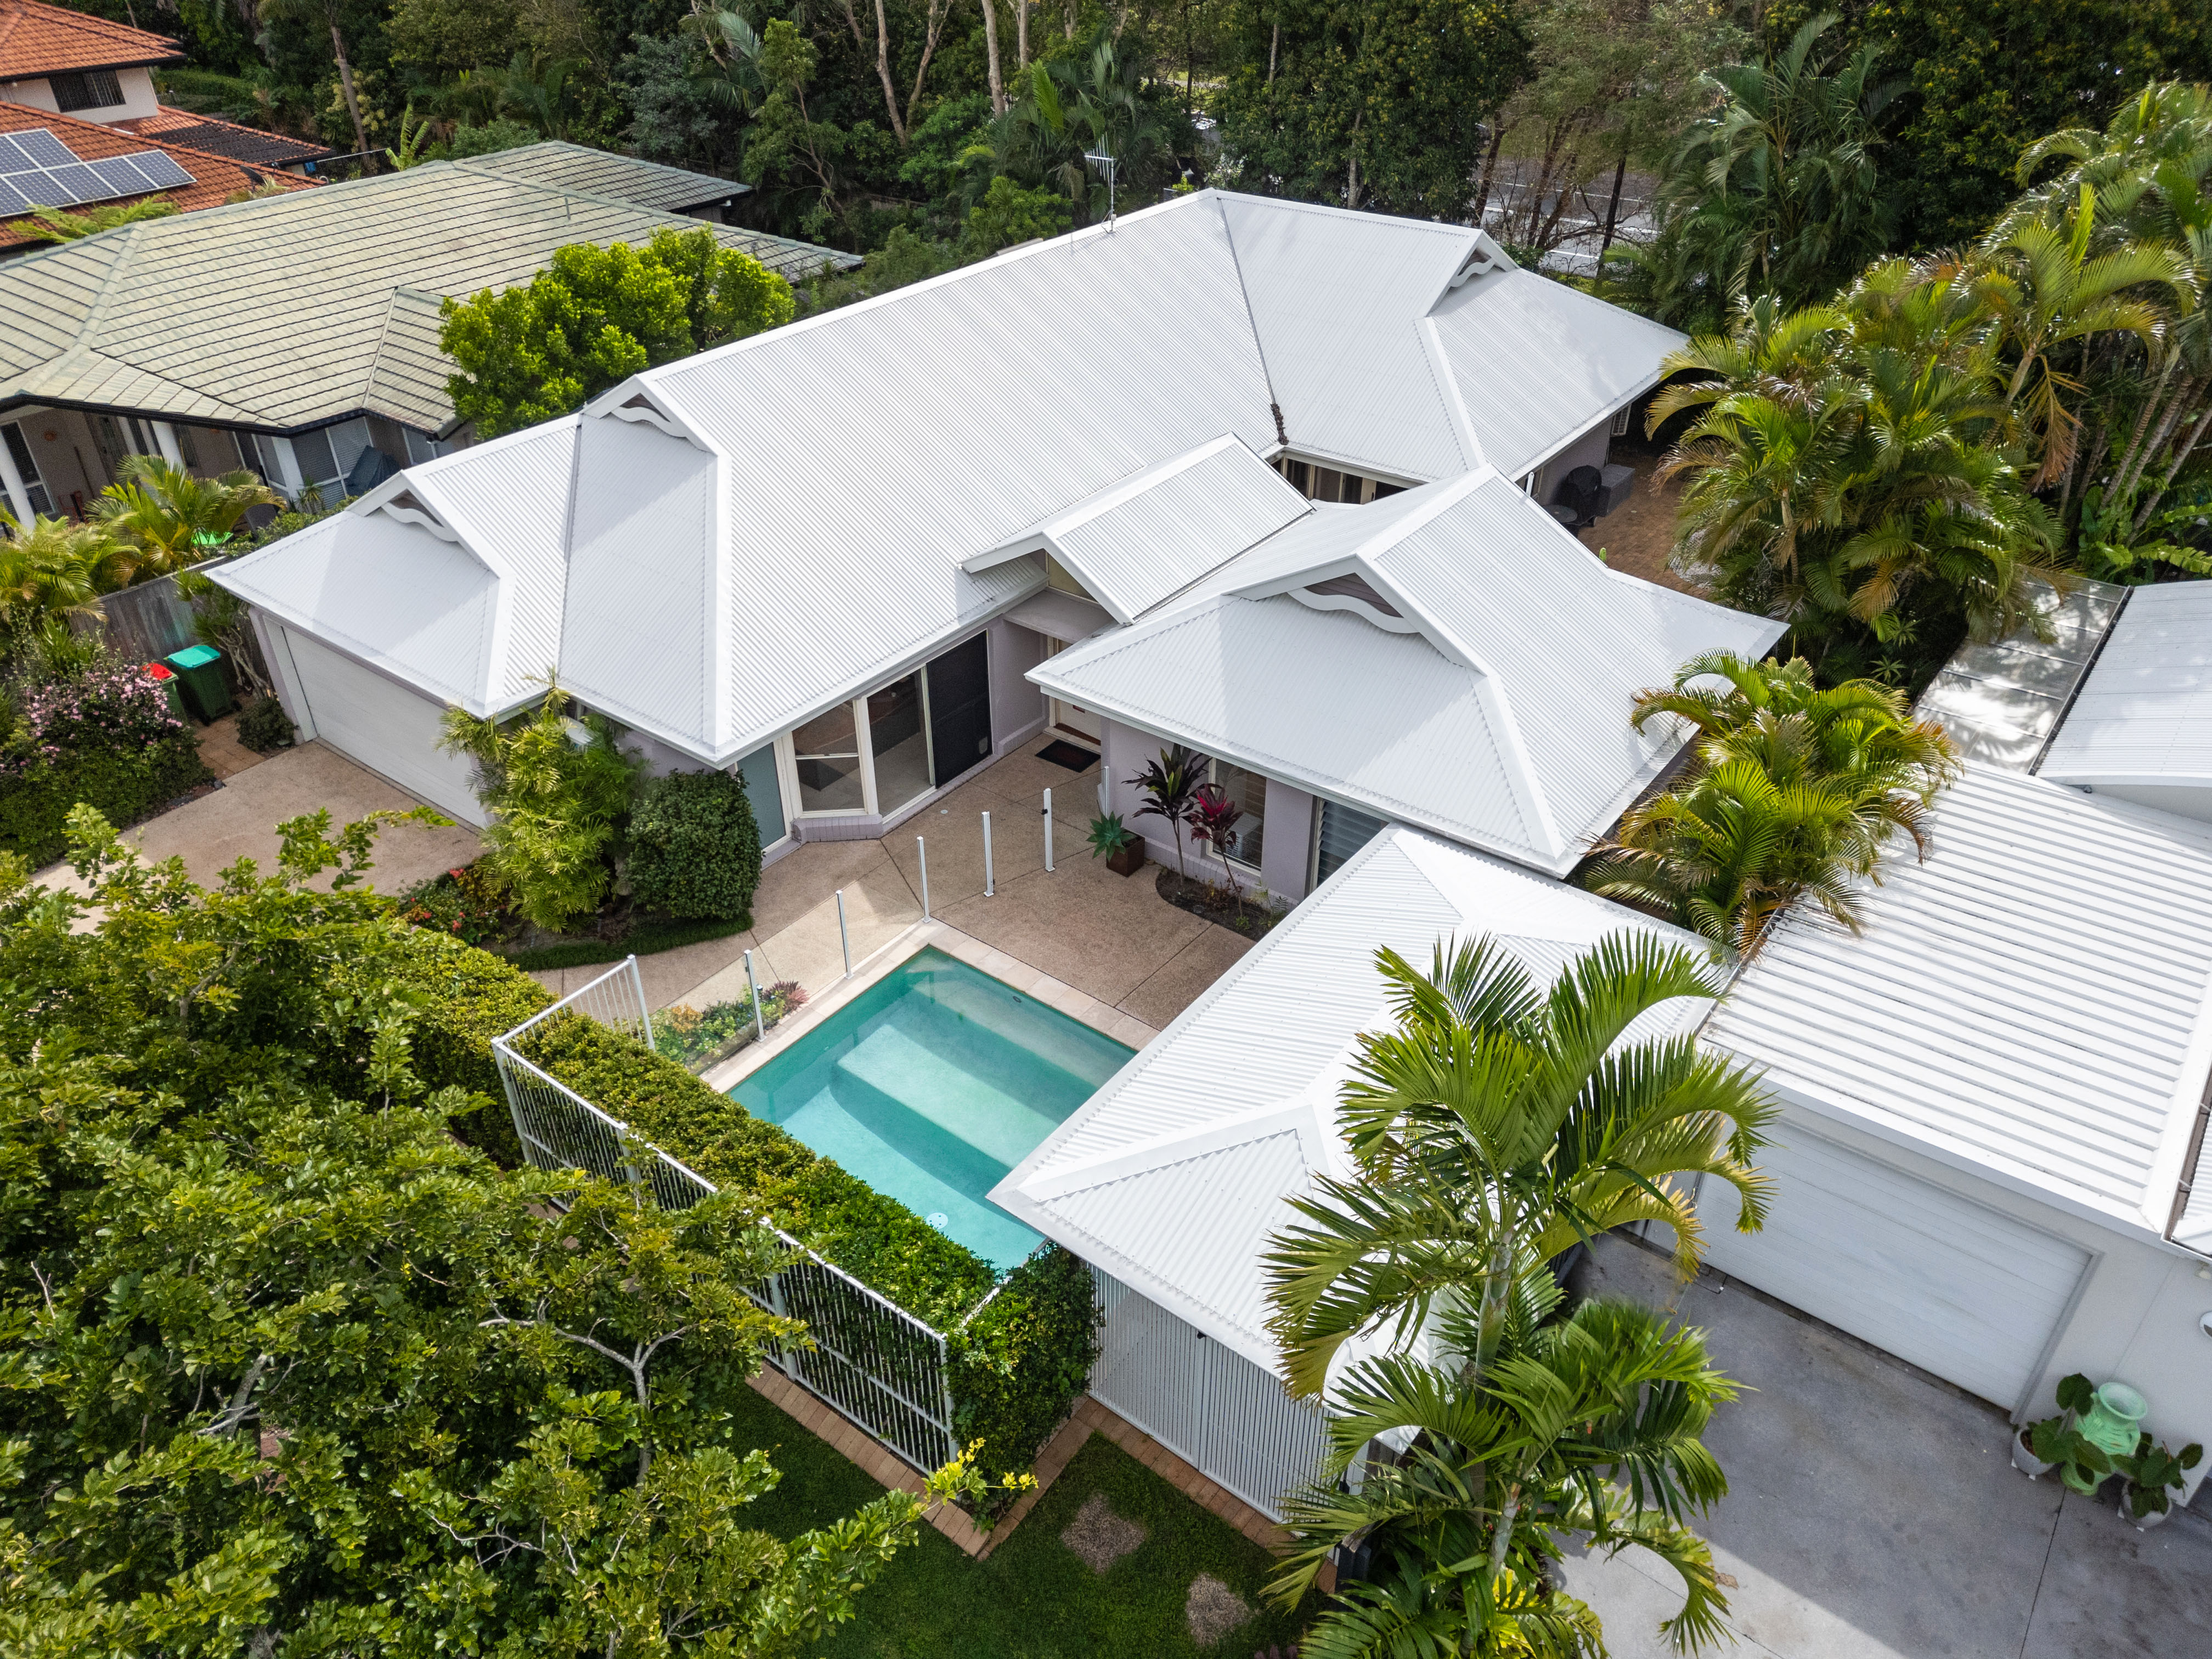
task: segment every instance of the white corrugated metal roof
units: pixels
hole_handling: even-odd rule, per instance
[[[210,572],[225,586],[252,604],[478,715],[501,712],[527,698],[557,665],[562,648],[568,489],[580,422],[572,416],[471,447],[394,477],[346,508],[302,532]]]
[[[1208,580],[1203,595],[1046,660],[1029,678],[1059,696],[1315,791],[1561,874],[1681,747],[1679,731],[1630,727],[1631,700],[1638,690],[1668,683],[1681,661],[1714,648],[1757,655],[1779,635],[1781,626],[1613,571],[1510,482],[1488,471],[1304,520]],[[1315,610],[1291,594],[1315,580],[1356,571],[1419,633],[1390,632],[1346,610]]]
[[[1510,267],[1472,278],[1436,306],[1432,322],[1485,460],[1510,478],[1519,478],[1589,428],[1594,411],[1616,411],[1660,380],[1663,357],[1686,343],[1686,336],[1545,276]]]
[[[1121,623],[1128,623],[1272,534],[1313,512],[1313,504],[1231,433],[1131,475],[1029,527],[1001,546],[967,559],[963,568],[976,572],[1036,552],[1051,552]]]
[[[1449,286],[1482,240],[1462,229],[1200,193],[649,371],[597,399],[568,438],[525,434],[484,464],[447,456],[402,474],[506,580],[546,589],[502,601],[502,630],[477,668],[485,698],[543,668],[542,646],[557,629],[562,681],[586,702],[699,757],[725,763],[842,699],[875,686],[1041,586],[1043,572],[1030,559],[971,571],[966,563],[1155,469],[1154,485],[1065,531],[1073,558],[1127,617],[1165,601],[1307,506],[1256,460],[1279,446],[1278,413],[1291,432],[1366,424],[1376,473],[1419,478],[1472,464],[1468,411],[1435,388],[1478,383],[1489,371],[1470,356],[1449,375],[1424,313],[1502,279],[1535,284],[1526,301],[1492,309],[1521,343],[1498,342],[1498,362],[1521,374],[1553,307],[1578,316],[1588,302],[1565,288],[1508,270]],[[1554,405],[1583,398],[1583,428],[1609,413],[1611,375],[1654,375],[1668,340],[1639,323],[1627,343],[1587,330],[1551,328],[1561,352],[1620,355],[1630,362],[1547,364]],[[327,592],[270,576],[290,542],[223,578],[307,606],[292,621],[337,641],[350,626],[347,582]],[[359,580],[386,586],[395,642],[409,635],[406,606],[443,602],[364,567]],[[1317,339],[1302,299],[1325,273],[1339,297],[1337,335]],[[377,665],[434,690],[398,643]]]
[[[2136,587],[2038,770],[2042,776],[2075,783],[2159,784],[2212,783],[2212,581],[2192,580]]]
[[[1389,1022],[1375,951],[1388,945],[1424,967],[1439,939],[1492,935],[1540,981],[1551,980],[1570,957],[1613,933],[1652,933],[1704,954],[1703,941],[1548,878],[1396,826],[1382,832],[1160,1035],[993,1190],[993,1201],[1264,1366],[1273,1366],[1260,1258],[1269,1236],[1291,1218],[1284,1203],[1317,1170],[1342,1172],[1334,1107],[1357,1033]],[[1680,1000],[1656,1010],[1628,1034],[1634,1042],[1681,1029],[1705,1005]]]
[[[1925,864],[1893,856],[1884,884],[1864,896],[1864,936],[1855,939],[1797,915],[1781,922],[1707,1029],[1711,1041],[1767,1068],[1768,1081],[1814,1110],[1846,1118],[2106,1217],[2165,1232],[2187,1136],[2212,1066],[2212,828],[1984,764],[1972,763],[1936,808],[1932,851]]]

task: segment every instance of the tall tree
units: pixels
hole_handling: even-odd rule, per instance
[[[1521,12],[1506,0],[1238,0],[1233,22],[1243,49],[1220,97],[1224,149],[1223,172],[1240,189],[1414,216],[1462,221],[1470,211],[1486,146],[1485,115],[1498,109],[1527,71],[1528,44]]]
[[[372,149],[343,28],[340,0],[259,0],[261,15],[276,21],[313,19],[323,24],[327,30],[344,105],[351,122],[357,153],[368,154]]]

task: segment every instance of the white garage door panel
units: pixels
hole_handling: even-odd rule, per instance
[[[1708,1180],[1702,1199],[1709,1262],[1723,1272],[2009,1410],[2025,1390],[2088,1261],[2087,1251],[2036,1228],[1786,1125],[1761,1162],[1778,1184],[1765,1229],[1749,1237],[1733,1231],[1738,1206],[1733,1188]]]
[[[472,787],[472,765],[465,757],[447,753],[438,747],[444,708],[375,673],[315,641],[288,628],[282,630],[319,739],[460,821],[480,827],[485,816]]]

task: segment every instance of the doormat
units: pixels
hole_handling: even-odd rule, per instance
[[[1090,769],[1098,763],[1098,755],[1063,739],[1054,739],[1037,752],[1037,757],[1064,768],[1079,772]]]

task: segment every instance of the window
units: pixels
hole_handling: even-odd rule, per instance
[[[1329,878],[1384,827],[1383,819],[1324,799],[1317,819],[1315,848],[1315,867],[1311,884],[1316,886]]]
[[[849,703],[838,706],[795,730],[792,738],[801,811],[859,811],[866,808],[854,705]]]
[[[1615,415],[1610,430],[1610,435],[1615,439],[1627,436],[1630,431],[1633,408],[1632,404],[1623,406]]]
[[[771,847],[789,834],[776,768],[775,746],[771,744],[741,759],[734,769],[744,783],[763,848]]]
[[[330,435],[325,429],[307,432],[290,440],[303,484],[320,489],[326,498],[326,505],[336,499],[331,489],[341,476],[332,452]]]
[[[126,102],[116,72],[107,69],[52,75],[47,80],[59,111],[64,113],[80,110],[118,106]]]
[[[21,482],[33,514],[53,516],[52,501],[37,466],[31,447],[19,422],[0,426],[0,438],[4,438],[7,452]],[[15,502],[6,502],[11,513],[15,511]]]
[[[878,811],[887,815],[930,790],[931,771],[926,706],[921,672],[915,672],[868,696],[866,705]]]
[[[1241,808],[1243,815],[1234,825],[1234,842],[1227,855],[1238,864],[1256,870],[1261,866],[1267,782],[1264,775],[1228,763],[1216,760],[1210,762],[1210,781],[1219,787],[1231,802]]]

